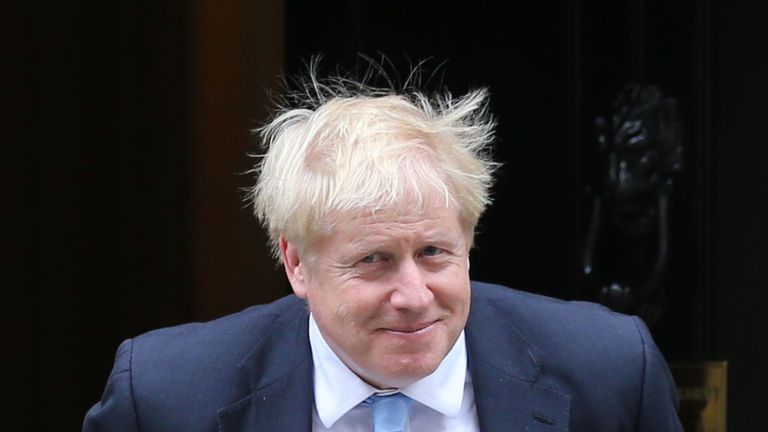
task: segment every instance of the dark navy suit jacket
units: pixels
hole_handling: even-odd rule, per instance
[[[481,283],[473,283],[470,315],[466,328],[468,355],[480,427],[483,432],[509,431],[650,432],[682,431],[676,413],[677,402],[674,384],[665,362],[640,319],[611,312],[596,304],[562,301]],[[153,331],[123,343],[118,350],[115,363],[102,399],[86,415],[83,431],[168,431],[203,432],[311,431],[313,404],[312,361],[308,336],[308,312],[305,303],[293,295],[270,304],[257,306],[211,322],[191,324]]]

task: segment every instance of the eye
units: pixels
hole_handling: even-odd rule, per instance
[[[436,256],[442,253],[444,251],[443,250],[437,247],[433,246],[426,246],[422,251],[422,255],[428,257],[432,256]]]
[[[360,261],[360,263],[367,264],[372,264],[377,263],[383,260],[382,254],[378,253],[373,253],[363,257]]]

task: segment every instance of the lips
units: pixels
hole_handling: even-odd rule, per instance
[[[388,332],[402,334],[413,334],[425,331],[432,327],[437,321],[437,320],[432,321],[409,325],[401,325],[390,327],[385,327],[381,329]]]

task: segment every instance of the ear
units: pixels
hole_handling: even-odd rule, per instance
[[[292,287],[293,291],[299,298],[306,299],[307,295],[307,269],[300,256],[298,250],[293,243],[287,240],[281,235],[279,241],[280,252],[286,275]]]

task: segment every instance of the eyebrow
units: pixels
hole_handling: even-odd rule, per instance
[[[342,259],[351,259],[360,255],[376,251],[385,248],[389,244],[393,243],[393,239],[389,238],[379,240],[371,236],[359,236],[361,237],[349,243],[347,250],[342,255]],[[457,251],[461,248],[463,236],[460,232],[455,238],[448,232],[436,232],[428,233],[416,239],[418,243],[426,245],[432,245],[441,246],[452,251]],[[394,243],[398,242],[395,239]]]

